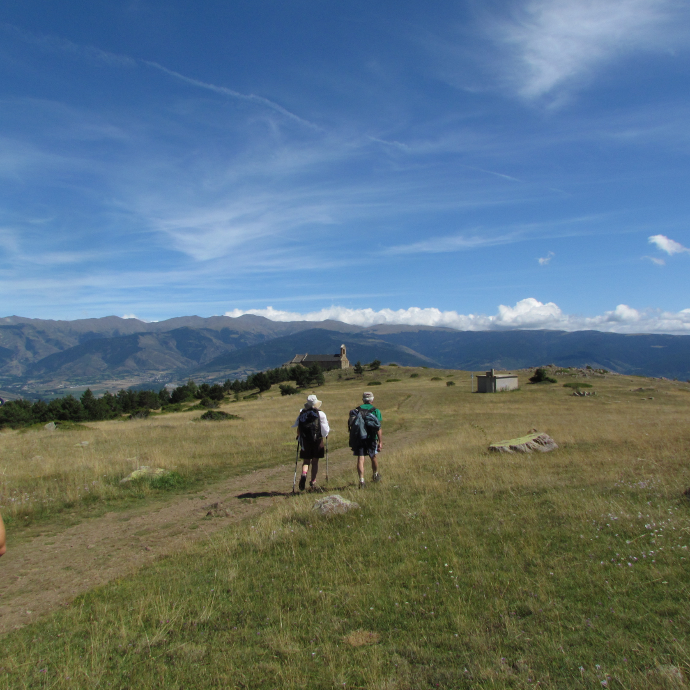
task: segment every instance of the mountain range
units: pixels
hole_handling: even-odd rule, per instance
[[[153,323],[115,317],[69,321],[40,320],[13,316],[0,319],[0,383],[4,389],[55,386],[123,380],[145,381],[150,380],[180,381],[190,376],[202,380],[222,380],[281,365],[298,353],[336,353],[344,343],[351,363],[378,359],[385,363],[472,370],[525,368],[549,363],[565,366],[604,368],[621,373],[690,379],[690,336],[646,334],[627,335],[590,331],[567,332],[546,330],[468,331],[422,326],[384,325],[361,327],[334,321],[308,322],[275,322],[259,316],[247,315],[237,317],[181,317]]]

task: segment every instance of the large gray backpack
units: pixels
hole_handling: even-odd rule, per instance
[[[350,448],[356,448],[361,446],[367,439],[372,438],[381,427],[381,423],[375,413],[376,408],[368,409],[364,409],[358,407],[350,411],[348,420],[349,438],[349,444]]]

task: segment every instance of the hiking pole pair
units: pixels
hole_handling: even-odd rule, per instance
[[[326,483],[328,483],[329,476],[328,475],[328,438],[327,436],[325,440],[326,448]]]

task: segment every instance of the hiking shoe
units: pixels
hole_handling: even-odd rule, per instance
[[[364,489],[365,487],[365,482],[362,478],[359,483],[359,489]]]
[[[309,486],[309,490],[312,491],[318,491],[318,487],[316,485],[315,481],[310,481]]]
[[[381,481],[381,477],[380,473],[377,472],[373,474],[373,482],[379,482]]]
[[[306,476],[304,475],[302,476],[301,477],[299,483],[299,490],[302,491],[305,489],[306,483]]]

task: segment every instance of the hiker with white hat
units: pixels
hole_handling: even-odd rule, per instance
[[[372,392],[364,392],[362,397],[363,403],[358,407],[350,411],[348,420],[349,440],[349,445],[357,459],[357,469],[359,480],[359,488],[363,489],[365,485],[364,474],[364,458],[368,455],[371,461],[372,473],[372,480],[378,483],[381,479],[378,463],[377,455],[382,449],[382,433],[381,426],[382,416],[380,410],[373,406],[374,396]]]
[[[292,426],[298,428],[299,457],[303,462],[301,477],[299,483],[299,490],[305,490],[307,474],[311,465],[311,471],[310,490],[315,489],[315,482],[318,471],[319,459],[324,457],[325,453],[324,439],[328,436],[330,429],[326,414],[320,410],[322,403],[315,394],[310,394],[307,399],[296,421]]]

